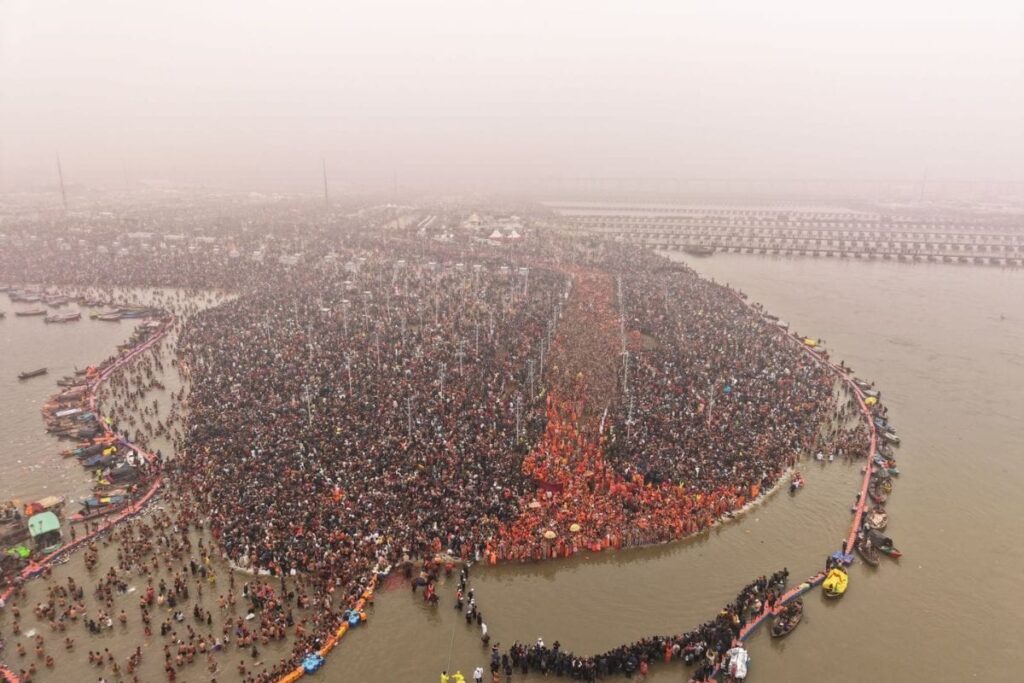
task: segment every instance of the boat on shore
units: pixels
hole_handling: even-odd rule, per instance
[[[21,517],[10,518],[0,522],[0,547],[5,548],[20,543],[29,538],[29,530],[27,524],[27,520]]]
[[[121,314],[117,312],[112,312],[98,315],[95,319],[100,321],[113,322],[119,322],[121,319]]]
[[[9,298],[12,302],[35,303],[40,301],[40,296],[33,292],[18,290],[10,290],[8,293]]]
[[[18,380],[25,380],[39,376],[47,374],[48,369],[44,367],[34,370],[21,372],[18,376]]]
[[[94,497],[94,496],[82,502],[82,509],[70,517],[69,521],[73,523],[82,522],[113,514],[123,509],[129,504],[130,500],[127,496]]]
[[[19,317],[46,316],[47,311],[43,308],[32,308],[34,309],[19,310],[15,312],[15,315]]]

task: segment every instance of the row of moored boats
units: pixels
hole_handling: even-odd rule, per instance
[[[47,432],[60,439],[72,442],[61,454],[65,458],[74,458],[91,477],[91,493],[72,502],[63,498],[49,497],[24,505],[13,501],[0,507],[0,556],[5,575],[28,562],[51,553],[63,545],[63,522],[77,523],[98,520],[126,509],[144,488],[151,476],[144,457],[107,430],[91,406],[91,390],[105,367],[116,360],[110,359],[99,367],[79,370],[58,380],[59,390],[41,408]],[[123,351],[145,342],[160,327],[159,321],[148,321],[135,329],[129,341],[118,348]],[[46,368],[31,375],[46,374]]]

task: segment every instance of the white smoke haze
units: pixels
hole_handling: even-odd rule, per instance
[[[944,179],[1024,181],[1024,2],[827,2],[581,1],[300,2],[8,0],[0,4],[0,189],[53,186],[58,152],[69,184],[98,187],[153,182],[228,188],[318,192],[322,157],[337,187],[390,187],[396,173],[403,186],[500,189],[543,178],[737,178]]]

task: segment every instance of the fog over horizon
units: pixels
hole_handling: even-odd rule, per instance
[[[101,188],[148,182],[258,190],[319,191],[322,158],[326,160],[333,189],[390,187],[395,175],[403,185],[442,189],[515,187],[527,179],[597,177],[652,178],[728,178],[941,179],[1024,181],[1024,4],[1007,0],[974,2],[864,2],[830,6],[803,0],[779,3],[446,1],[442,2],[208,2],[142,3],[122,1],[12,0],[0,2],[0,190],[53,187],[58,152],[68,184]]]

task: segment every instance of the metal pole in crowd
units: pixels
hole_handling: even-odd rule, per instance
[[[516,424],[515,435],[515,440],[518,441],[522,433],[521,424],[521,410],[522,398],[520,394],[516,394],[515,411]]]
[[[353,394],[353,382],[352,377],[351,354],[346,352],[346,365],[348,377],[348,394],[350,398]]]
[[[627,423],[627,440],[631,440],[631,431],[633,420],[634,398],[630,394],[628,406]]]
[[[535,397],[534,386],[534,362],[531,358],[527,361],[528,369],[528,381],[530,396],[530,402],[532,403]]]
[[[412,415],[411,402],[412,404],[411,396],[407,396],[406,401],[407,423],[407,430],[408,438],[411,444],[412,434]]]

